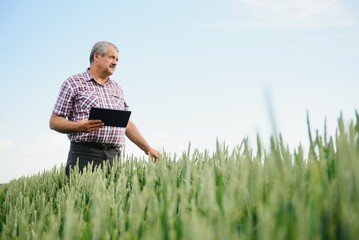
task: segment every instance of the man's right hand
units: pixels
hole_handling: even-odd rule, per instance
[[[64,117],[57,115],[53,113],[51,116],[49,126],[50,124],[50,128],[61,133],[67,133],[86,132],[90,132],[95,131],[103,127],[104,123],[100,120],[83,120],[76,122],[70,121],[68,120]]]
[[[103,127],[104,127],[104,123],[100,120],[82,120],[78,122],[79,126],[79,132],[90,132],[95,131]]]

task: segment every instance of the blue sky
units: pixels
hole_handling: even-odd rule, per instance
[[[180,153],[186,150],[190,141],[193,148],[214,150],[217,139],[233,147],[240,144],[243,138],[248,137],[251,144],[255,148],[257,133],[267,145],[273,130],[269,114],[269,105],[273,109],[276,126],[292,150],[300,144],[306,147],[308,140],[306,116],[308,110],[313,130],[323,131],[325,118],[329,133],[334,135],[340,111],[348,123],[354,118],[359,101],[357,91],[359,87],[359,2],[355,0],[236,0],[132,1],[18,1],[2,0],[0,4],[0,66],[2,75],[0,93],[0,183],[25,175],[31,175],[66,163],[69,142],[65,135],[50,131],[48,121],[62,83],[67,77],[85,70],[89,64],[88,57],[94,43],[101,40],[109,40],[118,46],[120,61],[114,77],[124,89],[126,99],[133,113],[132,118],[152,146],[168,153]],[[125,152],[139,156],[143,155],[129,140]]]

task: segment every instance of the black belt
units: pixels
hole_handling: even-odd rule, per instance
[[[71,144],[75,145],[79,145],[86,146],[94,148],[101,150],[105,150],[120,149],[120,148],[112,144],[101,143],[93,142],[71,142]]]

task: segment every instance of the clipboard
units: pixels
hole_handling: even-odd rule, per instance
[[[102,121],[105,125],[105,126],[122,127],[126,127],[128,123],[131,113],[131,111],[118,110],[102,108],[93,107],[90,109],[89,120],[93,120],[98,119]]]

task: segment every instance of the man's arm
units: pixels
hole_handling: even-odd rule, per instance
[[[126,128],[126,136],[142,150],[147,154],[148,154],[153,157],[152,161],[155,162],[159,157],[159,153],[149,145],[142,135],[139,131],[135,124],[130,120]]]
[[[65,133],[86,132],[91,132],[103,127],[104,125],[101,120],[82,120],[77,122],[71,121],[70,121],[64,117],[55,114],[53,112],[50,118],[49,125],[51,129],[61,133]]]

